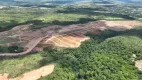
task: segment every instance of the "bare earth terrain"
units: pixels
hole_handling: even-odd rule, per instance
[[[35,70],[25,73],[18,77],[13,79],[9,79],[8,76],[8,74],[2,74],[4,75],[0,74],[0,80],[37,80],[42,77],[46,76],[50,74],[54,71],[54,65],[52,64],[45,66]]]
[[[88,22],[90,23],[82,24],[77,24],[66,26],[57,26],[59,25],[50,26],[46,28],[42,28],[35,31],[33,31],[29,29],[32,24],[23,25],[14,27],[14,28],[8,31],[0,32],[0,45],[4,45],[8,46],[13,45],[20,45],[20,46],[25,48],[25,51],[21,53],[3,53],[5,54],[0,53],[0,56],[15,56],[24,55],[32,51],[37,49],[36,47],[42,40],[43,42],[41,43],[45,46],[46,45],[53,45],[59,47],[68,47],[72,48],[79,47],[80,43],[90,38],[87,37],[85,36],[82,37],[78,35],[83,35],[87,32],[91,32],[96,33],[97,30],[103,30],[101,31],[108,29],[118,31],[122,31],[126,30],[131,29],[138,26],[142,26],[142,23],[138,21],[111,21],[99,20],[101,21]],[[72,33],[72,35],[67,34],[69,33]],[[75,35],[78,34],[77,36]],[[48,40],[49,38],[49,42]],[[73,40],[70,40],[71,39]]]
[[[45,45],[49,45],[57,47],[73,48],[76,48],[80,46],[81,45],[81,41],[82,42],[89,39],[90,38],[86,36],[81,34],[64,34],[60,35],[57,35],[53,36],[49,39],[42,40],[44,41],[40,44]]]

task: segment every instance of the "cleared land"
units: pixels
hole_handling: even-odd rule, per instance
[[[142,22],[136,21],[110,21],[100,20],[102,21],[91,22],[84,25],[89,26],[90,26],[97,30],[102,30],[102,31],[107,29],[117,31],[123,31],[131,29],[137,27],[142,26]]]
[[[42,77],[46,76],[50,74],[54,71],[54,65],[52,64],[48,65],[47,65],[38,69],[30,71],[30,72],[25,73],[18,77],[13,79],[8,79],[8,74],[2,74],[4,75],[0,74],[0,80],[37,80]]]
[[[137,21],[133,20],[135,21],[108,21],[108,22],[117,24],[123,26],[129,26],[133,27],[137,26],[141,26],[142,24],[141,22]]]
[[[46,28],[42,28],[35,31],[30,30],[29,28],[31,24],[19,26],[16,27],[11,30],[3,32],[0,32],[0,40],[6,41],[5,44],[10,45],[20,44],[22,47],[26,48],[26,51],[21,53],[17,53],[11,54],[12,53],[2,54],[1,52],[0,56],[15,56],[24,55],[30,52],[44,39],[48,37],[49,41],[45,40],[47,42],[42,42],[45,44],[50,44],[59,47],[68,47],[72,48],[79,47],[79,46],[81,43],[81,42],[86,40],[89,39],[89,38],[85,36],[80,36],[76,34],[78,34],[82,35],[88,33],[86,32],[90,32],[97,33],[93,31],[103,30],[101,31],[108,29],[116,31],[123,31],[134,28],[134,27],[141,26],[142,24],[141,22],[137,21],[111,21],[99,20],[101,21],[88,22],[90,23],[82,24],[77,24],[66,26],[57,26],[59,25],[50,26]],[[71,35],[69,35],[69,33],[74,33]],[[0,43],[4,43],[2,42],[0,42]],[[2,44],[0,44],[0,45],[4,45]],[[51,36],[51,40],[50,38]]]
[[[120,27],[120,29],[118,29],[118,31],[120,30],[121,31],[121,29],[123,30],[123,28],[131,29],[135,27],[138,27],[142,25],[142,23],[138,21],[107,21],[106,24],[110,27],[110,29],[113,29],[114,28],[115,29],[115,27],[117,28],[117,27],[119,28]],[[116,26],[114,27],[114,26]],[[122,28],[121,28],[122,27]]]
[[[75,34],[63,34],[61,35],[57,35],[50,38],[52,39],[47,40],[49,39],[45,39],[42,43],[43,44],[47,44],[48,45],[49,44],[53,46],[58,47],[72,48],[76,48],[80,46],[81,45],[81,41],[82,42],[89,39],[89,37],[82,35],[84,36],[77,34],[79,35]]]

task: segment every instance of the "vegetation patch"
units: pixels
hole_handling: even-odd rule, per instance
[[[42,54],[30,54],[32,55],[23,56],[25,57],[10,58],[3,58],[0,62],[0,74],[7,73],[9,74],[9,77],[13,77],[13,78],[18,76],[24,73],[25,72],[32,70],[36,68],[37,68],[41,67],[40,62],[43,58],[41,55]]]

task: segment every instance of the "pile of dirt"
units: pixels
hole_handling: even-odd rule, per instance
[[[0,74],[0,80],[37,80],[41,78],[42,77],[46,76],[50,74],[54,71],[54,65],[52,64],[45,66],[35,70],[33,70],[29,72],[25,73],[18,77],[13,79],[9,79],[8,76],[8,74],[2,74],[4,75]]]

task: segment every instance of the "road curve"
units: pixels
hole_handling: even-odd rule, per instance
[[[39,38],[33,40],[28,44],[30,44],[30,48],[29,46],[28,50],[25,51],[20,53],[0,53],[0,57],[5,57],[3,56],[12,57],[25,55],[32,51],[41,41],[45,38],[49,39],[51,36],[52,35],[46,35],[45,37]]]

